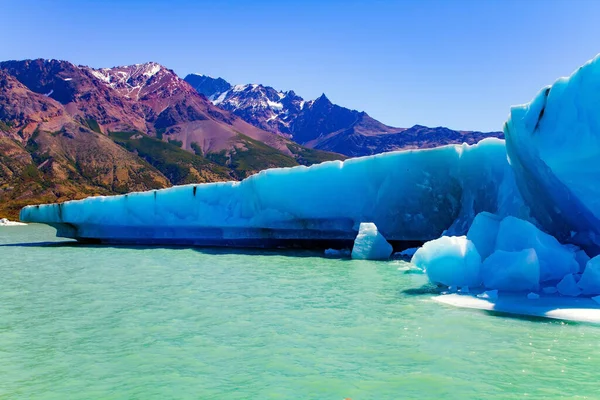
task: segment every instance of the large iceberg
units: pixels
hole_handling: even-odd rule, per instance
[[[540,92],[531,103],[513,107],[504,128],[507,154],[522,199],[530,215],[517,215],[514,208],[502,215],[483,213],[475,217],[466,237],[474,244],[482,258],[481,275],[486,288],[521,291],[537,290],[540,283],[549,283],[560,295],[569,296],[600,294],[600,264],[596,258],[590,260],[588,254],[594,256],[600,252],[600,186],[596,184],[600,176],[600,55],[577,70],[568,78],[563,78]],[[455,277],[443,283],[452,286],[459,284],[460,263],[456,259],[452,264],[446,263],[445,276]],[[454,250],[448,244],[446,249],[437,249],[437,257],[429,253],[428,260],[422,267],[427,271],[445,257],[444,253]],[[433,282],[438,282],[439,270],[429,276]],[[435,248],[427,242],[422,249]],[[430,243],[441,243],[441,238]]]
[[[23,209],[20,216],[22,221],[47,223],[56,227],[60,236],[105,242],[130,243],[166,243],[210,245],[276,246],[309,242],[327,247],[337,247],[330,242],[343,241],[345,246],[351,245],[362,222],[373,222],[391,244],[402,241],[426,241],[440,236],[445,231],[464,235],[476,214],[486,211],[502,215],[527,213],[517,190],[502,139],[486,139],[475,145],[453,145],[432,149],[394,152],[348,160],[328,162],[313,166],[265,170],[242,181],[179,186],[167,189],[109,197],[97,197],[51,205],[30,206]]]

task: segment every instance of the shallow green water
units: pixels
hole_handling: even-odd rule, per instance
[[[0,227],[0,398],[87,399],[156,399],[179,398],[210,399],[443,399],[574,398],[600,398],[600,327],[551,321],[504,318],[481,312],[449,308],[433,302],[418,289],[425,283],[423,276],[400,272],[401,262],[372,262],[324,259],[313,253],[226,252],[219,250],[88,247],[72,245],[5,245],[56,241],[52,228],[32,225],[25,227]]]

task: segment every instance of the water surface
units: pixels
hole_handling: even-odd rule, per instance
[[[500,317],[477,311],[450,308],[431,301],[423,276],[397,270],[405,265],[401,261],[377,262],[325,259],[314,253],[206,250],[196,249],[79,246],[54,238],[54,229],[34,224],[26,227],[0,227],[0,398],[68,399],[155,399],[178,398],[201,399],[431,399],[599,398],[600,326]]]

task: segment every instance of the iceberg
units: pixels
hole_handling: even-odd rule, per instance
[[[600,55],[581,67],[568,78],[561,78],[552,85],[542,89],[530,103],[513,107],[504,129],[508,159],[520,197],[527,211],[519,213],[516,207],[497,207],[503,214],[493,215],[488,212],[476,215],[466,237],[475,245],[483,261],[481,272],[485,287],[509,291],[537,290],[539,283],[550,283],[541,290],[548,294],[557,292],[564,296],[571,296],[600,294],[600,268],[592,257],[600,254],[600,186],[595,184],[600,177],[600,115],[597,111],[600,103]],[[446,256],[441,250],[437,256],[426,261],[433,266]],[[458,280],[454,274],[455,279],[445,281],[446,285],[456,285]],[[461,271],[460,263],[455,261],[456,273]],[[535,278],[539,263],[539,280]],[[430,268],[427,264],[421,266],[426,270]],[[508,192],[499,188],[499,193]],[[454,276],[446,270],[448,276]]]
[[[359,231],[354,243],[351,255],[352,259],[375,260],[387,260],[393,252],[393,248],[379,232],[376,225],[372,223],[361,223],[359,227]]]
[[[474,244],[464,236],[456,237],[448,236],[444,236],[440,238],[426,243],[416,252],[411,260],[412,263],[426,272],[431,282],[453,287],[477,287],[481,286],[481,258]]]
[[[56,227],[58,236],[105,243],[213,245],[274,247],[281,246],[301,246],[342,248],[351,246],[361,223],[371,221],[391,244],[408,241],[419,243],[439,237],[445,231],[464,236],[477,213],[485,211],[501,215],[518,215],[527,211],[518,192],[502,139],[486,139],[475,145],[451,145],[433,149],[401,151],[316,165],[265,170],[242,181],[178,186],[172,188],[117,196],[97,197],[51,205],[27,206],[20,213],[22,221],[44,223]]]

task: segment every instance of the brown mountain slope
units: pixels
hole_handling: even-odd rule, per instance
[[[263,131],[214,106],[171,71],[154,63],[106,70],[94,70],[87,67],[79,67],[65,61],[27,60],[0,62],[0,217],[15,218],[20,207],[26,204],[61,201],[97,194],[111,194],[165,187],[175,184],[241,179],[265,168],[314,163],[344,156],[307,149],[271,133]]]

